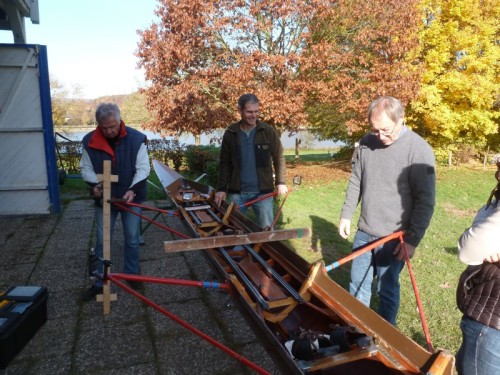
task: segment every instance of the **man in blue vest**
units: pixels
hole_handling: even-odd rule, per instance
[[[97,174],[103,174],[103,162],[107,160],[111,161],[111,173],[118,176],[118,182],[112,183],[111,198],[122,198],[128,202],[141,203],[146,200],[147,190],[147,178],[150,172],[150,165],[147,150],[147,139],[144,134],[125,125],[121,118],[119,107],[113,103],[101,103],[96,110],[97,128],[83,138],[83,150],[80,165],[83,180],[92,187],[92,195],[96,200],[95,216],[96,224],[96,235],[95,256],[102,258],[103,252],[103,228],[102,183],[98,182]],[[139,274],[140,232],[140,217],[129,212],[120,210],[111,206],[111,234],[118,215],[121,214],[124,236],[124,273],[133,274]],[[102,293],[102,280],[96,280],[95,284],[83,293],[82,298],[87,301]],[[128,281],[129,285],[136,290],[142,287],[140,282]],[[139,214],[142,212],[140,207],[131,206],[130,209]],[[99,271],[102,271],[102,262],[99,262]]]

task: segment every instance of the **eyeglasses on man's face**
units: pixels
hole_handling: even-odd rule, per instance
[[[397,124],[397,122],[392,124],[394,125],[393,126],[389,128],[385,129],[376,129],[372,128],[370,131],[370,133],[376,136],[390,136],[394,131]]]

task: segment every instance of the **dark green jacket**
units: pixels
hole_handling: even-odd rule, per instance
[[[286,165],[282,145],[276,130],[272,127],[262,122],[257,121],[255,137],[255,152],[257,171],[259,182],[260,193],[264,194],[269,193],[274,191],[275,185],[281,184],[285,184],[286,176]],[[222,142],[220,155],[219,178],[217,190],[232,193],[240,193],[240,144],[239,140],[240,126],[240,121],[229,126],[225,131]],[[274,169],[275,177],[273,182],[273,167]]]

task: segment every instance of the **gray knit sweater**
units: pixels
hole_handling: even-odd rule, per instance
[[[346,194],[346,198],[341,213],[341,218],[350,220],[359,202],[361,202],[361,210],[358,228],[365,232],[378,237],[382,237],[401,229],[406,230],[405,241],[417,247],[423,237],[432,217],[435,203],[435,159],[433,151],[426,141],[407,128],[394,143],[385,147],[376,136],[369,134],[363,137],[353,159],[352,171]]]

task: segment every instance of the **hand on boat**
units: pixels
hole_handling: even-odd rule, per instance
[[[402,260],[404,261],[406,260],[404,255],[403,244],[399,243],[395,249],[393,253],[393,254],[398,260]],[[405,242],[404,245],[406,249],[408,256],[409,260],[413,257],[415,253],[416,247],[410,244]]]
[[[226,199],[227,195],[227,193],[222,191],[218,191],[220,192],[215,193],[215,195],[214,199],[217,206],[220,206],[223,200],[224,201]]]
[[[350,220],[341,218],[338,228],[339,235],[343,238],[346,239],[348,238],[350,234],[350,230],[351,222]]]

